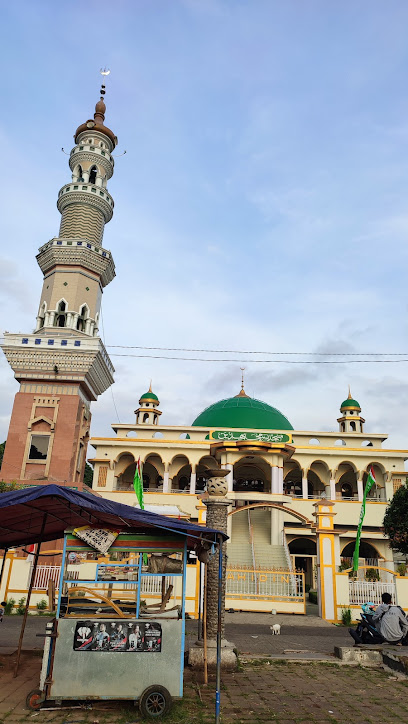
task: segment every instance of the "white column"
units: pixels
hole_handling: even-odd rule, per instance
[[[282,495],[283,493],[284,474],[283,467],[278,467],[278,493]]]
[[[92,321],[89,317],[85,322],[85,328],[84,330],[85,334],[89,335],[90,333],[90,329]]]
[[[361,501],[363,500],[363,481],[360,479],[358,479],[357,482],[357,486],[358,500]]]
[[[302,498],[304,499],[308,499],[308,481],[307,477],[303,477],[302,480]]]
[[[336,494],[335,481],[334,479],[330,479],[330,489],[331,493],[330,498],[333,502],[334,501],[336,500]]]
[[[195,466],[192,466],[192,471],[190,477],[190,488],[189,490],[190,494],[194,495],[196,491],[196,470]]]
[[[224,470],[225,469],[229,470],[229,472],[225,479],[227,481],[228,487],[228,492],[233,492],[233,464],[229,463],[227,463],[222,466]]]
[[[283,519],[281,510],[275,508],[271,508],[271,545],[281,545],[282,541]]]
[[[326,498],[327,500],[331,500],[331,488],[330,484],[326,485],[325,486],[325,492]]]
[[[169,472],[167,471],[164,472],[163,481],[163,493],[168,493],[169,491]]]
[[[271,490],[272,494],[278,494],[279,492],[279,470],[277,466],[271,466]]]

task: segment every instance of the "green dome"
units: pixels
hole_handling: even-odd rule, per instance
[[[157,395],[151,391],[148,391],[142,395],[139,401],[141,404],[142,400],[152,401],[155,401],[159,402]]]
[[[351,407],[361,409],[359,402],[351,398],[347,398],[341,405],[340,411],[341,410],[346,407]]]
[[[262,401],[242,395],[221,400],[209,406],[192,423],[193,426],[212,427],[279,430],[293,430],[293,427],[285,416],[275,408]]]

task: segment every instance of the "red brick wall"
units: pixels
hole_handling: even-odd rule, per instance
[[[90,413],[88,419],[84,418],[85,405],[79,395],[57,395],[59,403],[48,475],[44,481],[45,469],[45,462],[27,463],[26,472],[22,477],[21,473],[27,439],[31,433],[28,429],[34,398],[41,395],[34,393],[18,392],[15,397],[4,456],[0,475],[0,479],[7,481],[18,480],[42,480],[43,482],[68,483],[72,484],[82,480],[86,459],[86,449],[84,451],[81,472],[76,470],[79,440],[82,439],[86,448],[89,434],[90,420]],[[36,415],[41,412],[37,405]],[[32,433],[36,431],[34,426]]]

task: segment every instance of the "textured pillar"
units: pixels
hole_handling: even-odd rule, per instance
[[[218,621],[218,584],[219,550],[215,554],[210,557],[207,566],[207,633],[208,639],[216,639],[217,635]],[[203,501],[207,508],[206,526],[227,533],[227,518],[229,502],[224,498],[216,497],[212,498],[210,497]],[[221,638],[225,639],[225,594],[226,572],[226,542],[223,547],[222,575],[223,579],[222,586],[221,619]]]
[[[332,479],[330,481],[330,489],[331,493],[330,496],[330,500],[335,501],[336,499],[336,492],[335,481],[336,480]]]
[[[331,488],[330,484],[326,485],[325,486],[325,492],[326,498],[327,500],[331,500]]]
[[[190,477],[190,488],[189,490],[190,494],[195,494],[196,490],[196,476],[195,467],[193,467],[192,470]],[[193,471],[194,469],[194,473]]]
[[[308,499],[308,481],[307,477],[303,477],[302,480],[302,498],[304,499]]]
[[[169,491],[169,473],[167,469],[164,473],[163,480],[163,493],[168,493]]]

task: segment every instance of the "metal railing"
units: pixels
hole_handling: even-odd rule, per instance
[[[285,554],[286,559],[288,567],[292,572],[293,570],[293,566],[292,559],[287,542],[285,530],[283,530],[282,533],[282,544],[284,548]]]
[[[226,593],[227,597],[232,598],[234,597],[256,599],[289,600],[303,601],[305,596],[304,577],[304,573],[297,573],[295,574],[290,571],[282,572],[267,570],[250,570],[242,568],[227,568]]]
[[[371,602],[377,605],[381,604],[382,602],[381,598],[383,593],[388,592],[392,597],[392,603],[396,604],[396,590],[395,583],[375,582],[359,580],[349,580],[349,601],[351,605],[356,605]]]

